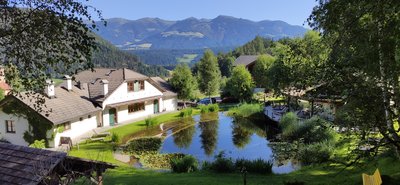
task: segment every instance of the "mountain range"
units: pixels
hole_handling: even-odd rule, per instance
[[[213,19],[198,19],[193,17],[177,21],[169,21],[157,18],[144,18],[136,20],[130,20],[118,18],[107,19],[107,26],[99,25],[99,29],[96,33],[113,44],[124,50],[157,49],[197,49],[227,47],[234,47],[242,45],[251,40],[256,36],[268,37],[273,39],[277,39],[285,37],[292,37],[301,36],[308,30],[301,26],[291,25],[282,21],[272,21],[266,20],[257,22],[249,20],[227,16],[219,16]]]

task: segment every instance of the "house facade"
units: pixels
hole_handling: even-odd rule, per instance
[[[43,97],[45,103],[41,111],[38,111],[35,102],[34,96],[22,93],[22,96],[7,96],[4,100],[0,102],[0,139],[4,139],[12,143],[25,146],[29,144],[24,138],[24,134],[28,133],[32,133],[33,127],[32,120],[34,115],[40,119],[44,120],[52,127],[46,132],[50,147],[58,147],[64,138],[68,138],[74,143],[79,142],[82,136],[90,133],[94,134],[93,129],[100,127],[106,127],[129,122],[136,119],[143,118],[165,111],[173,111],[177,109],[177,94],[173,92],[167,83],[162,79],[158,77],[148,77],[139,73],[126,69],[106,69],[100,68],[93,71],[84,71],[76,75],[72,78],[66,75],[63,84],[56,87],[49,81]],[[24,110],[29,110],[28,115],[18,115],[10,113],[10,105],[14,105],[18,102]]]

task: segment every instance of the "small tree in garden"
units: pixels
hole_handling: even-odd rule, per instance
[[[172,76],[172,77],[169,82],[170,82],[173,87],[178,93],[178,98],[182,100],[186,100],[190,99],[194,97],[194,92],[197,88],[197,84],[195,78],[194,78],[190,69],[186,64],[178,64],[174,70]],[[184,106],[186,107],[185,103]]]
[[[252,96],[253,93],[254,83],[250,73],[248,70],[246,70],[244,66],[238,66],[233,69],[233,70],[231,78],[227,82],[225,91],[227,91],[231,96],[236,97],[241,101],[245,101],[249,100]]]

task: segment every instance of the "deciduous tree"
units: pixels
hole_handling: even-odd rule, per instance
[[[210,96],[219,92],[220,86],[221,73],[219,69],[218,64],[217,58],[216,58],[211,50],[206,50],[203,56],[198,64],[198,74],[199,88],[201,92],[209,96]]]
[[[197,85],[196,80],[193,76],[191,70],[187,65],[188,64],[178,64],[174,70],[170,82],[173,87],[178,93],[178,98],[184,100],[188,100],[192,98],[194,98],[194,92],[197,88]]]
[[[231,78],[227,82],[225,91],[226,91],[232,96],[237,98],[241,101],[245,101],[250,99],[252,97],[254,85],[250,72],[242,65],[241,65],[234,68],[233,71]]]

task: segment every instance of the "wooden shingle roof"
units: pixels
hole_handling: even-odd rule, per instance
[[[65,153],[51,151],[21,146],[4,143],[0,143],[0,184],[21,185],[34,185],[38,184],[65,158],[67,154]]]
[[[236,60],[235,59],[234,66],[237,66],[242,65],[247,66],[252,63],[256,61],[258,57],[258,55],[243,55],[239,56]]]

